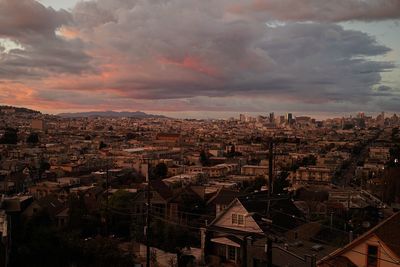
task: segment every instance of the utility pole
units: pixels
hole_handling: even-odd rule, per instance
[[[267,267],[273,267],[272,260],[272,240],[269,236],[267,239],[266,248],[265,247],[266,252],[267,262]]]
[[[273,151],[273,140],[271,139],[269,143],[269,169],[268,186],[268,194],[270,198],[273,193],[273,157],[274,159]]]
[[[105,223],[105,233],[108,238],[109,233],[108,229],[109,217],[109,164],[107,164],[106,175],[106,206]]]
[[[273,156],[274,158],[273,151],[273,142],[272,137],[269,142],[269,165],[268,184],[268,193],[267,212],[268,217],[270,214],[270,200],[273,193]]]
[[[147,164],[147,200],[146,219],[146,232],[145,230],[146,238],[146,267],[150,267],[150,206],[151,202],[150,191],[150,169],[149,167],[150,163],[150,159]]]

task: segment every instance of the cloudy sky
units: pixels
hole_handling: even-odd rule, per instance
[[[0,0],[0,104],[24,106],[51,113],[96,110],[140,110],[182,117],[223,117],[240,113],[293,112],[300,114],[332,115],[362,111],[373,113],[381,111],[400,112],[400,0],[206,0],[88,0],[84,1],[62,0]]]

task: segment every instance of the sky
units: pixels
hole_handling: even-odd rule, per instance
[[[359,112],[374,113],[385,111],[391,113],[400,111],[400,0],[207,0],[88,0],[84,1],[62,0],[0,0],[0,104],[23,106],[54,114],[66,112],[101,110],[139,110],[178,117],[210,118],[235,116],[240,113],[257,114],[292,112],[299,115],[329,116]]]

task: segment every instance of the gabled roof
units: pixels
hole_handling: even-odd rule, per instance
[[[169,200],[172,202],[178,202],[182,201],[182,196],[185,195],[191,195],[193,198],[194,199],[198,200],[199,202],[203,202],[203,200],[199,195],[198,193],[194,191],[190,185],[187,185],[187,186],[183,188],[178,192],[176,192],[174,196]]]
[[[377,225],[344,247],[337,250],[321,260],[320,262],[328,261],[341,256],[345,251],[349,250],[366,240],[371,236],[375,235],[394,253],[400,258],[400,212],[398,212]]]
[[[207,204],[222,204],[227,205],[231,203],[235,198],[240,196],[241,195],[240,192],[228,189],[221,187],[214,196],[208,200]]]
[[[386,221],[381,224],[374,232],[396,255],[400,257],[400,212],[395,214]]]
[[[55,195],[49,195],[47,196],[35,201],[41,208],[46,210],[50,213],[49,214],[53,216],[59,212],[64,208],[64,204],[60,201],[58,199]]]
[[[161,180],[153,180],[149,182],[152,189],[153,190],[160,194],[161,197],[165,200],[167,200],[173,196],[173,193],[171,189]]]
[[[299,225],[296,218],[303,216],[302,214],[288,197],[284,196],[280,196],[268,198],[263,191],[262,193],[249,194],[249,195],[236,198],[230,203],[228,207],[211,222],[210,226],[213,226],[220,218],[226,214],[235,203],[239,202],[264,232],[275,230],[287,231]],[[268,201],[269,203],[269,215],[268,212]]]

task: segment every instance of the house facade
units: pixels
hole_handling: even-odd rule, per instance
[[[337,250],[326,257],[319,261],[317,266],[322,267],[330,267],[328,266],[343,267],[363,266],[368,267],[396,267],[400,266],[400,213],[396,213],[367,232],[343,248]]]

